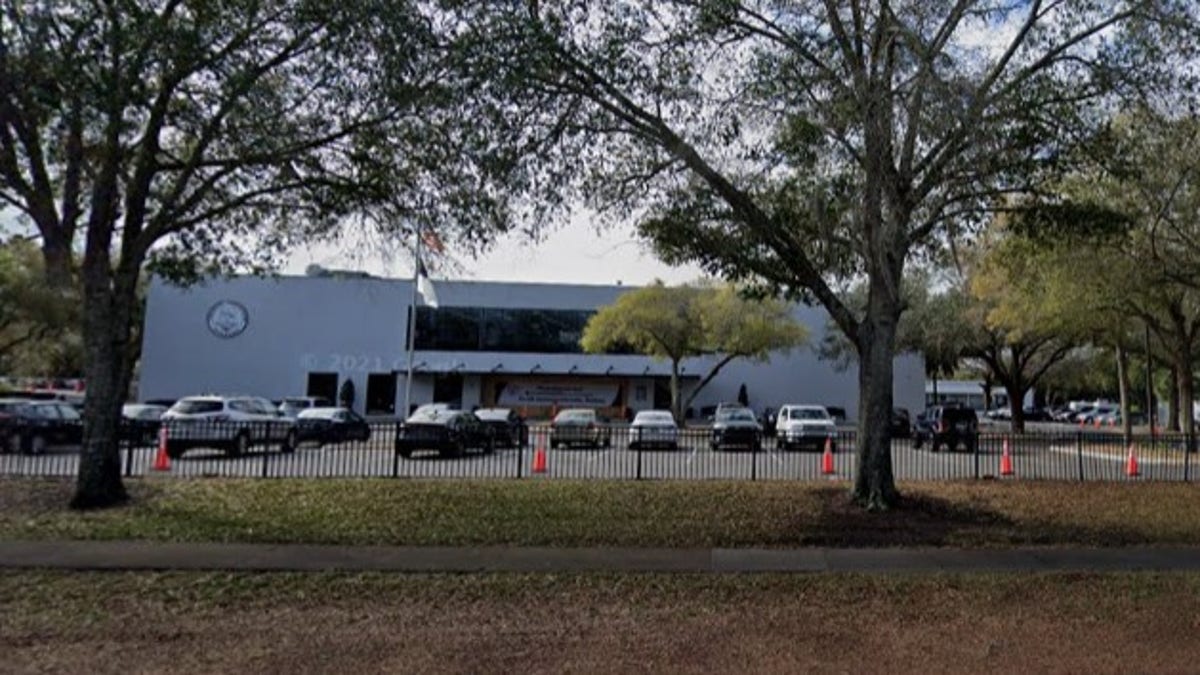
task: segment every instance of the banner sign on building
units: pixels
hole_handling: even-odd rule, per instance
[[[618,405],[619,386],[615,383],[564,383],[510,382],[497,385],[497,405],[510,407],[529,406],[551,406],[606,407]]]

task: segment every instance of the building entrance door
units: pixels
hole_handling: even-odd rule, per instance
[[[395,403],[397,388],[397,378],[395,373],[373,373],[368,375],[365,410],[367,414],[393,415],[395,411]]]
[[[435,374],[433,392],[433,402],[450,404],[461,408],[463,387],[463,376],[458,373]]]
[[[308,374],[306,395],[312,397],[318,397],[333,401],[337,401],[338,374],[326,372],[310,372]]]

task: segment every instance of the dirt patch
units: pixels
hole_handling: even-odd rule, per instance
[[[370,575],[68,575],[0,574],[0,646],[8,672],[514,672],[915,672],[1192,672],[1200,653],[1200,578],[1193,575],[1027,575],[935,578],[754,576],[732,577],[631,575],[604,576],[506,575],[418,576]]]
[[[846,547],[942,546],[959,544],[964,541],[985,539],[999,531],[1011,530],[1015,523],[1003,514],[980,504],[965,503],[927,494],[915,493],[902,496],[899,505],[882,513],[869,513],[853,502],[846,490],[825,488],[817,494],[822,508],[815,522],[805,523],[802,545]]]

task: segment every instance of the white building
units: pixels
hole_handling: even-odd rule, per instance
[[[139,387],[141,400],[172,399],[202,392],[244,393],[276,399],[291,395],[322,395],[334,400],[346,380],[354,382],[356,409],[367,414],[392,415],[402,409],[407,365],[406,345],[412,281],[350,275],[223,279],[184,289],[154,279],[148,295]],[[525,409],[530,416],[546,416],[556,407],[589,406],[615,416],[668,405],[670,363],[636,355],[587,355],[577,345],[587,317],[631,287],[458,281],[438,281],[438,308],[417,307],[411,403],[448,402],[467,408],[498,405]],[[694,414],[721,401],[735,400],[741,384],[747,387],[751,405],[758,410],[788,403],[817,403],[844,408],[851,419],[858,409],[856,371],[839,372],[805,347],[774,355],[768,362],[733,361],[704,390],[693,405]],[[922,407],[923,362],[919,356],[905,355],[896,359],[895,404],[915,411]],[[827,322],[823,310],[797,305],[794,315],[811,329],[811,344],[819,344]],[[709,369],[712,359],[694,359],[684,362],[684,391],[689,391]]]

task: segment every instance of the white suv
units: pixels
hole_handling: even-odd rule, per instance
[[[332,401],[323,397],[316,397],[306,396],[304,397],[287,397],[283,399],[278,408],[285,416],[292,419],[296,419],[301,412],[308,409],[334,407]]]
[[[827,441],[833,444],[836,433],[836,427],[826,408],[816,405],[783,405],[779,411],[776,424],[777,444],[780,451],[807,446],[822,449]]]
[[[297,433],[294,421],[282,415],[270,401],[262,398],[245,396],[214,396],[190,396],[181,399],[162,415],[162,423],[168,434],[167,453],[172,458],[179,458],[189,449],[203,447],[222,449],[230,456],[240,456],[252,447],[278,444],[283,452],[290,453],[297,447]]]

